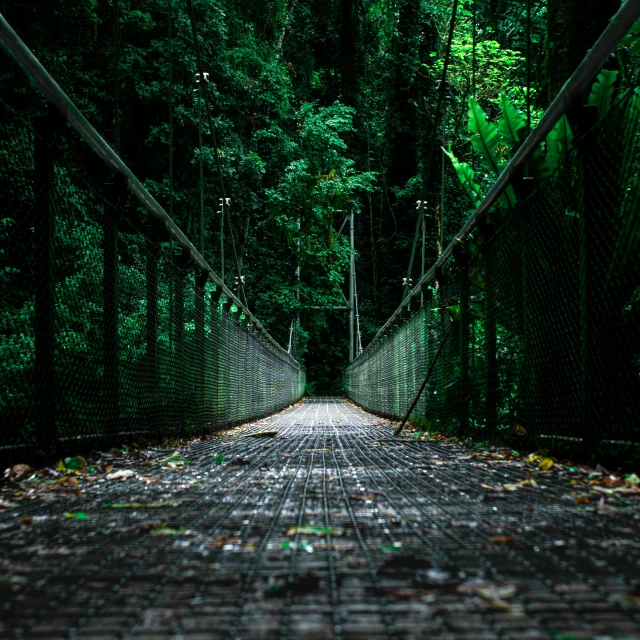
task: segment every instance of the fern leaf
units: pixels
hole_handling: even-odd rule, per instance
[[[532,155],[529,160],[529,169],[537,184],[540,185],[548,178],[551,173],[551,170],[544,156],[538,148]]]
[[[634,171],[633,165],[637,158],[636,147],[634,141],[638,133],[640,122],[640,95],[637,88],[622,98],[621,95],[620,109],[623,109],[622,127],[620,127],[622,132],[620,148],[621,149],[622,159],[620,170],[620,183],[626,182],[628,174]]]
[[[450,146],[448,150],[442,147],[443,152],[450,158],[460,182],[475,208],[479,205],[482,197],[481,193],[480,186],[474,182],[474,172],[468,163],[460,162],[453,153]]]
[[[483,110],[474,98],[469,98],[469,130],[477,135],[471,136],[471,141],[475,150],[479,155],[482,167],[491,173],[498,175],[502,164],[502,158],[499,149],[499,145],[500,137],[497,126],[489,123]]]
[[[573,134],[567,118],[563,116],[554,127],[547,137],[547,149],[546,162],[550,171],[554,171],[567,154],[572,145]]]
[[[520,133],[526,126],[526,122],[521,114],[513,105],[509,100],[506,94],[502,93],[500,96],[500,103],[502,112],[502,116],[498,123],[498,128],[503,145],[513,152],[521,145]]]
[[[588,104],[597,107],[597,111],[598,119],[601,119],[611,110],[615,82],[619,72],[605,69],[598,76],[596,81],[593,86],[589,97]]]

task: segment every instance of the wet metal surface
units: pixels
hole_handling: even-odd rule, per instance
[[[28,501],[22,495],[0,514],[2,554],[0,638],[179,639],[347,639],[640,638],[640,504],[635,493],[617,503],[577,501],[570,487],[570,472],[531,473],[521,466],[479,460],[453,444],[392,439],[390,424],[337,399],[303,403],[257,423],[179,450],[191,464],[173,466],[155,459],[113,465],[109,472],[132,471],[120,478],[82,476],[65,491]],[[246,437],[263,431],[277,431],[275,437]],[[514,490],[490,490],[511,483],[522,483]],[[525,478],[536,476],[534,486],[521,486]]]

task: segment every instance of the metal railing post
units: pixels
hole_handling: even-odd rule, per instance
[[[55,324],[56,311],[55,304],[55,226],[56,211],[54,187],[54,147],[61,118],[51,109],[48,114],[34,118],[35,140],[34,154],[36,203],[34,209],[34,237],[35,255],[34,264],[35,286],[35,417],[38,446],[43,453],[54,447],[58,437],[56,422]]]
[[[495,281],[492,247],[486,255],[485,314],[485,331],[487,370],[486,387],[486,422],[488,434],[493,434],[497,426],[497,395],[498,381],[497,358],[497,335]]]
[[[146,270],[146,329],[145,333],[146,345],[146,387],[144,391],[143,405],[145,409],[145,427],[152,431],[157,431],[159,394],[158,389],[159,380],[158,375],[158,270],[159,248],[153,241],[149,240],[151,246],[147,247]],[[153,231],[147,235],[154,236]]]
[[[195,333],[194,337],[195,343],[194,384],[196,397],[195,401],[196,407],[196,430],[203,430],[205,420],[204,397],[205,357],[205,324],[204,289],[207,279],[207,275],[201,273],[196,275],[195,282]]]
[[[469,269],[466,265],[461,273],[460,292],[460,332],[459,341],[461,374],[460,385],[460,427],[462,434],[468,429],[469,423],[469,404],[470,386],[469,363],[470,325],[470,314],[469,297],[470,293],[469,276]]]
[[[353,211],[351,211],[350,216],[350,265],[349,288],[349,362],[353,361],[355,356],[354,323],[355,293],[354,281],[355,279],[355,261],[354,248],[355,240],[354,217]]]
[[[111,206],[105,206],[103,216],[103,231],[104,237],[103,260],[103,345],[104,370],[103,379],[104,429],[108,433],[116,433],[119,429],[119,371],[118,362],[119,356],[118,333],[118,256],[117,231],[118,213],[116,209],[119,205],[122,197],[126,194],[126,184],[121,176],[116,176],[116,181],[104,184],[105,196]]]

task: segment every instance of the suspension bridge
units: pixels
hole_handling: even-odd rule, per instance
[[[22,158],[13,140],[2,140],[3,151],[17,153],[3,200],[16,225],[4,249],[3,303],[14,310],[11,325],[3,327],[0,454],[8,467],[0,493],[2,557],[0,636],[8,638],[270,638],[341,639],[640,638],[640,478],[616,465],[636,455],[640,438],[640,183],[638,179],[640,100],[638,89],[615,93],[600,70],[640,14],[640,2],[626,2],[537,125],[521,143],[473,215],[363,351],[357,343],[355,286],[348,301],[352,361],[343,373],[347,398],[304,398],[305,367],[274,340],[245,304],[240,271],[236,296],[0,15],[0,45],[47,99],[50,111],[30,124],[31,156]],[[77,170],[77,157],[104,162],[114,177],[108,184],[93,182]],[[565,122],[571,122],[571,139],[566,135],[550,153]],[[352,250],[351,283],[357,266]]]

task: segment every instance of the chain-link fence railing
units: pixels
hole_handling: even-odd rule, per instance
[[[579,443],[592,450],[602,442],[640,442],[640,90],[612,88],[606,116],[602,104],[571,109],[569,116],[575,135],[568,154],[552,176],[532,190],[531,181],[512,176],[510,183],[519,201],[505,222],[490,224],[485,217],[477,217],[470,233],[468,227],[459,234],[453,248],[429,273],[361,355],[344,372],[347,395],[364,408],[397,419],[406,415],[431,365],[433,369],[414,412],[424,418],[423,428],[487,439],[512,435]],[[420,308],[420,292],[426,301]]]
[[[215,274],[138,181],[113,153],[111,174],[98,162],[86,161],[93,153],[56,110],[29,122],[6,102],[0,102],[0,240],[0,416],[0,451],[13,458],[16,452],[49,451],[61,443],[100,437],[115,443],[135,435],[179,437],[206,433],[272,413],[300,399],[305,387],[305,369],[279,346]]]

